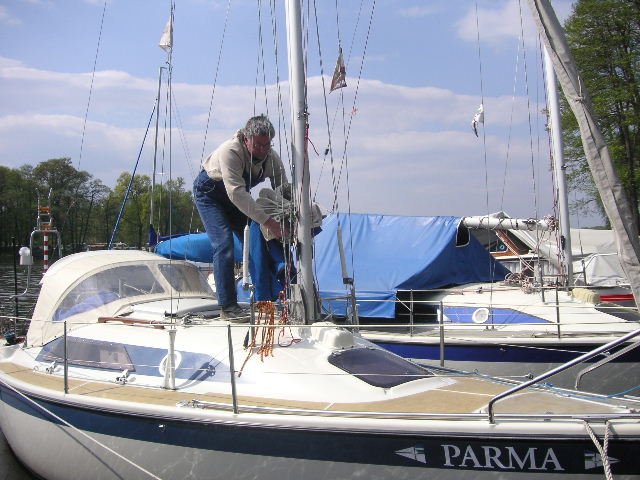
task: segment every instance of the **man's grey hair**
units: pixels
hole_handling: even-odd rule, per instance
[[[247,122],[246,125],[242,130],[242,132],[246,138],[250,138],[256,136],[268,136],[272,139],[275,135],[275,130],[272,124],[266,115],[261,115],[250,118]]]

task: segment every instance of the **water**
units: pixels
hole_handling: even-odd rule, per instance
[[[14,272],[13,257],[6,255],[0,255],[0,334],[11,333],[17,327],[17,334],[24,335],[28,326],[28,320],[31,316],[33,311],[39,290],[39,281],[42,275],[42,265],[33,265],[30,278],[29,289],[25,296],[18,297],[18,310],[16,316],[16,302],[10,298],[16,291]],[[17,293],[22,294],[27,287],[27,267],[17,265]],[[17,316],[17,320],[6,318],[6,316],[14,317]]]
[[[15,316],[15,302],[9,299],[15,292],[14,281],[13,257],[9,256],[0,256],[0,334],[14,332],[14,319],[7,319],[2,316]],[[38,478],[26,470],[19,462],[11,450],[1,430],[0,433],[0,480],[33,480]],[[30,291],[27,296],[18,299],[18,319],[15,323],[19,334],[24,334],[28,325],[27,319],[31,316],[38,293],[38,283],[42,274],[42,266],[34,266],[32,270]],[[27,285],[26,267],[18,267],[18,292],[23,293]]]

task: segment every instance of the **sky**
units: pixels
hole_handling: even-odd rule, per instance
[[[526,0],[318,0],[303,5],[308,97],[311,183],[314,200],[326,211],[428,216],[437,215],[471,216],[503,211],[516,218],[555,216],[540,47]],[[162,75],[157,137],[156,182],[182,177],[189,188],[203,158],[255,114],[267,113],[278,130],[273,146],[289,165],[290,116],[283,0],[178,0],[174,13],[174,37],[171,58],[171,116],[167,93],[168,55],[158,44],[170,12],[170,0],[0,0],[0,164],[12,168],[68,156],[76,169],[85,170],[113,189],[120,174],[133,171],[139,156],[136,174],[153,175],[155,132],[154,112],[160,71]],[[344,54],[348,86],[329,93],[329,86],[340,46]],[[561,22],[571,14],[571,0],[552,1]],[[482,103],[486,120],[475,136],[470,123]],[[600,219],[571,217],[572,227],[599,225]]]

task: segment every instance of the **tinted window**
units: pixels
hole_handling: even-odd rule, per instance
[[[161,293],[165,291],[158,282],[149,268],[143,265],[117,266],[111,269],[99,272],[83,280],[68,293],[54,314],[53,321],[60,321],[66,318],[107,304],[119,299],[155,293]]]
[[[345,371],[354,375],[367,383],[377,387],[390,388],[414,380],[433,376],[431,372],[419,366],[383,350],[368,348],[357,348],[338,351],[331,354],[328,359],[331,364]]]
[[[71,337],[67,337],[67,352],[68,364],[121,371],[125,369],[135,370],[125,346],[121,344]],[[37,358],[38,361],[49,361],[64,362],[64,336],[56,339],[44,346]]]
[[[194,266],[180,263],[172,264],[160,264],[159,268],[162,274],[171,285],[177,292],[195,292],[208,295],[212,295],[213,293],[206,280],[199,270]]]

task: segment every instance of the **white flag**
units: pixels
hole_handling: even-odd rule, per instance
[[[167,51],[172,48],[173,40],[173,35],[172,18],[170,17],[166,25],[160,40],[159,45],[163,50]]]
[[[472,128],[473,128],[474,133],[478,138],[478,134],[477,127],[479,123],[484,123],[484,113],[483,104],[480,104],[480,105],[471,123]]]

